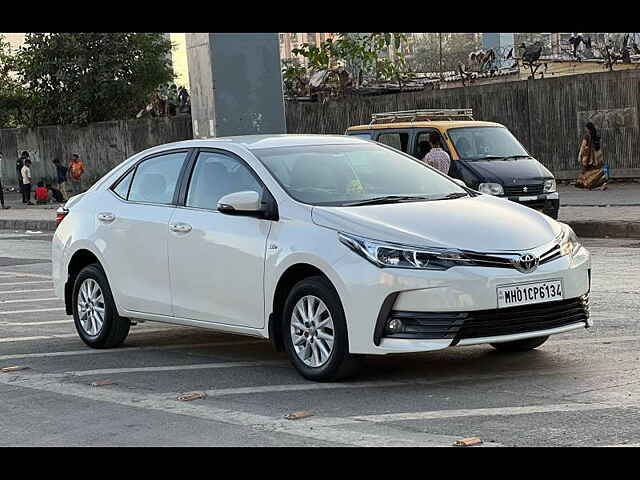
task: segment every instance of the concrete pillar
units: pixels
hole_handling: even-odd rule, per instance
[[[186,40],[194,138],[202,138],[254,134],[277,134],[286,133],[286,129],[278,33],[186,33]]]

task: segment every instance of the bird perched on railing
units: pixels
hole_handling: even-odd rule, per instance
[[[532,44],[527,45],[524,43],[521,44],[520,48],[525,49],[522,56],[522,60],[526,63],[532,63],[538,60],[541,56],[543,47],[542,42],[537,41]]]

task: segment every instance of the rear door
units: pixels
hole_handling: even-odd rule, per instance
[[[130,311],[171,316],[171,307],[167,256],[168,224],[175,208],[176,189],[190,151],[186,149],[164,152],[146,158],[139,162],[120,178],[106,193],[104,201],[97,211],[97,237],[102,244],[103,254],[108,266],[110,284],[117,292],[119,304]]]
[[[449,155],[452,160],[448,174],[455,178],[456,167],[454,163],[452,154],[441,132],[436,128],[420,128],[416,129],[412,155],[422,160],[426,154],[427,154],[431,147],[429,143],[429,135],[432,133],[436,133],[439,135],[443,148]]]
[[[390,146],[406,153],[409,153],[410,142],[412,134],[411,130],[407,129],[381,129],[372,131],[373,140],[386,145]]]

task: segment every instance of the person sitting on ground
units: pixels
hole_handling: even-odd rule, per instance
[[[431,148],[423,159],[424,162],[433,167],[446,174],[448,174],[451,161],[449,154],[442,148],[440,137],[438,133],[433,132],[429,134],[429,143],[431,144]]]
[[[59,189],[54,187],[50,184],[45,185],[50,193],[51,193],[51,197],[55,202],[60,203],[64,203],[64,198],[63,193]]]
[[[47,188],[45,188],[44,183],[43,181],[39,181],[36,188],[35,193],[36,203],[39,204],[47,204],[49,201],[49,193]]]

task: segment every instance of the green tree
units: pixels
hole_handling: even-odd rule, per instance
[[[131,118],[147,103],[150,95],[157,87],[172,80],[173,74],[170,62],[171,42],[159,33],[28,33],[24,45],[15,57],[14,68],[30,97],[29,126],[53,124],[84,124],[92,122]]]
[[[29,100],[27,92],[21,85],[14,71],[15,67],[15,58],[10,51],[10,46],[0,34],[0,127],[16,127],[21,126],[28,111]]]
[[[440,53],[440,34],[436,33],[428,33],[418,38],[414,53],[408,63],[415,72],[431,73],[440,71],[440,60],[442,59],[442,71],[457,71],[460,64],[469,65],[469,54],[472,52],[482,48],[481,42],[473,39],[470,35],[464,34],[442,34],[442,56]]]

